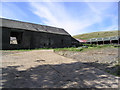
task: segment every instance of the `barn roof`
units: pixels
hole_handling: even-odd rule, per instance
[[[37,24],[25,22],[13,20],[2,18],[0,18],[0,22],[1,20],[2,24],[0,24],[1,27],[7,27],[12,28],[23,29],[33,31],[47,32],[50,33],[58,34],[67,35],[71,35],[63,29],[61,28],[54,27],[48,26]]]
[[[84,42],[84,43],[88,40],[76,39],[77,40],[80,42]]]

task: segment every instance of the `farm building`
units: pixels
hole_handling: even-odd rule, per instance
[[[3,50],[6,49],[28,49],[41,48],[45,47],[50,48],[56,48],[67,47],[71,47],[76,41],[77,45],[79,42],[71,37],[71,35],[63,29],[61,28],[59,28],[48,26],[36,24],[25,22],[24,22],[13,20],[8,19],[0,18],[0,20],[2,23],[0,26],[0,31],[2,34],[2,41],[0,45],[1,45]]]
[[[95,38],[89,39],[85,42],[88,44],[120,44],[120,37],[118,36],[114,36],[112,37],[99,38]]]

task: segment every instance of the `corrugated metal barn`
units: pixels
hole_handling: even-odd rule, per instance
[[[72,46],[72,42],[80,43],[76,40],[76,41],[72,38],[70,34],[65,31],[64,29],[60,28],[59,28],[48,26],[36,24],[24,22],[13,20],[6,19],[0,18],[0,19],[2,22],[1,26],[0,24],[0,29],[2,32],[2,49],[28,49],[41,48],[46,47],[51,48],[55,48],[68,47]]]

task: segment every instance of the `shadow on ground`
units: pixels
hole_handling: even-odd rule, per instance
[[[54,65],[48,65],[50,64],[44,65],[40,65],[34,68],[30,68],[24,71],[18,71],[17,68],[21,66],[11,66],[2,69],[2,80],[3,84],[2,87],[5,88],[72,88],[97,88],[101,87],[104,88],[108,87],[109,88],[114,87],[112,88],[117,88],[118,84],[117,79],[118,81],[118,78],[112,75],[106,73],[98,69],[95,69],[94,67],[86,65],[84,65],[89,63],[83,63],[77,62],[75,63],[66,64]],[[107,67],[107,64],[103,65],[106,67]],[[98,63],[93,63],[96,64]]]
[[[120,65],[116,65],[112,66],[109,64],[98,63],[92,62],[87,63],[89,62],[85,63],[82,63],[91,67],[94,67],[109,73],[113,75],[118,76],[120,77]]]

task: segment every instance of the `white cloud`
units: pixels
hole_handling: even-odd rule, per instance
[[[43,23],[47,24],[45,25],[50,25],[63,28],[67,31],[72,35],[74,35],[81,32],[84,32],[84,29],[88,27],[89,26],[93,25],[93,24],[101,22],[103,18],[102,17],[104,16],[100,16],[104,14],[101,14],[101,11],[103,11],[108,7],[104,8],[103,8],[100,10],[97,9],[90,4],[88,2],[88,5],[93,12],[94,12],[94,16],[93,17],[93,13],[89,13],[82,18],[81,15],[79,19],[75,19],[72,15],[73,14],[68,13],[65,7],[64,6],[64,5],[57,3],[52,2],[46,3],[38,3],[30,2],[30,4],[32,7],[32,12],[37,15],[41,18],[44,19]]]
[[[98,2],[95,6],[95,3],[94,5],[90,3],[87,3],[87,4],[89,7],[95,14],[96,15],[100,18],[101,18],[101,21],[104,20],[109,17],[111,20],[112,26],[108,26],[108,28],[111,27],[117,27],[118,20],[118,16],[117,12],[115,16],[115,14],[109,14],[108,15],[109,11],[113,11],[111,7],[113,7],[113,3],[106,3],[105,5],[101,6],[102,5],[99,6]],[[116,6],[116,11],[118,11],[117,8]],[[116,3],[116,5],[117,5],[117,4]],[[114,6],[115,6],[115,5],[114,4]],[[115,10],[115,9],[114,8],[114,10]],[[103,26],[103,28],[104,28],[104,27]],[[106,28],[106,27],[105,26],[105,28]]]
[[[74,35],[82,33],[87,32],[87,29],[89,29],[89,27],[97,23],[101,23],[105,18],[106,17],[111,17],[113,25],[112,26],[104,27],[106,28],[101,28],[101,30],[108,30],[110,27],[110,29],[114,29],[116,26],[117,16],[107,14],[107,11],[111,5],[112,4],[104,5],[104,7],[96,6],[99,4],[94,4],[87,2],[85,3],[88,5],[89,9],[86,14],[85,14],[81,16],[80,14],[79,18],[75,18],[72,13],[71,13],[67,11],[69,8],[66,8],[63,3],[57,2],[48,2],[50,3],[44,2],[29,2],[30,6],[31,6],[30,10],[36,15],[40,17],[40,21],[42,20],[42,21],[45,25],[49,25],[57,27],[63,28],[67,31],[72,35]],[[13,19],[22,19],[22,21],[25,17],[29,17],[30,16],[26,14],[28,13],[26,12],[19,7],[14,4],[10,3],[7,3],[3,2],[6,3],[2,5],[4,5],[4,8],[2,8],[2,17],[5,17]],[[41,23],[42,22],[37,22],[37,23]]]

